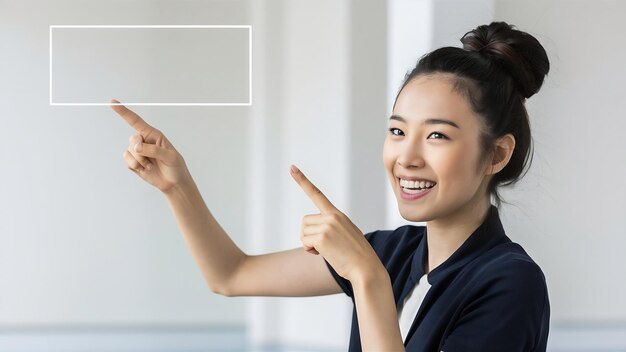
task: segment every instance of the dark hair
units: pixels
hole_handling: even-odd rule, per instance
[[[497,206],[502,202],[496,187],[515,183],[526,173],[532,161],[532,142],[529,119],[525,105],[525,100],[538,92],[549,70],[549,61],[545,50],[535,37],[504,22],[493,22],[488,25],[482,25],[468,32],[460,39],[464,48],[452,47],[442,47],[422,56],[414,69],[407,73],[396,99],[406,84],[418,76],[428,76],[440,73],[450,74],[454,89],[468,100],[474,112],[483,117],[486,128],[481,137],[481,145],[483,154],[490,151],[496,139],[508,133],[513,134],[516,144],[510,160],[502,170],[493,176],[488,186],[488,192],[494,196]]]

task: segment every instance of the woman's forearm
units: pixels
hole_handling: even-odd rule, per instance
[[[387,271],[370,274],[352,283],[354,294],[361,343],[363,351],[387,351],[392,352],[401,351],[405,351],[399,327],[397,312],[390,279]]]
[[[210,289],[214,292],[225,295],[229,278],[233,275],[240,262],[246,255],[232,240],[219,224],[210,212],[202,198],[200,193],[194,181],[190,177],[189,181],[177,186],[165,193],[167,199],[186,242]]]

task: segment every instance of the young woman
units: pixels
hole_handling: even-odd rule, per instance
[[[236,246],[207,209],[182,157],[162,133],[120,104],[112,107],[137,131],[124,155],[129,168],[165,194],[193,255],[212,291],[228,296],[314,296],[345,292],[355,303],[349,351],[546,351],[550,308],[545,278],[540,268],[521,247],[506,236],[498,214],[498,187],[516,182],[528,168],[532,154],[529,122],[524,102],[539,90],[549,70],[549,63],[545,50],[535,38],[504,22],[494,22],[477,28],[462,36],[463,48],[443,47],[424,55],[407,76],[396,98],[383,151],[384,164],[402,216],[409,221],[426,221],[426,226],[405,225],[394,230],[382,230],[364,234],[341,212],[293,165],[289,172],[319,209],[321,213],[303,216],[301,232],[302,248],[261,255],[247,255]]]

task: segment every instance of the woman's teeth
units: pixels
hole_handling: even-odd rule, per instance
[[[432,188],[436,183],[428,181],[412,181],[400,179],[400,185],[406,190],[419,190],[427,188]]]

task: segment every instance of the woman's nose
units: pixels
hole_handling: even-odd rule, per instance
[[[400,152],[397,159],[397,164],[403,167],[407,168],[424,167],[425,161],[423,157],[419,146],[417,146],[414,144],[407,143],[405,147]]]

